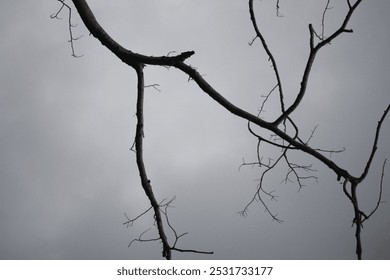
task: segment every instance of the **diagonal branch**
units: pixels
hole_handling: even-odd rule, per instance
[[[196,252],[193,250],[181,250],[175,247],[176,242],[182,235],[177,235],[167,219],[168,227],[173,230],[176,239],[173,246],[170,246],[163,227],[162,215],[167,215],[166,209],[162,210],[162,205],[156,201],[151,185],[146,173],[143,158],[143,132],[144,128],[143,115],[144,82],[143,71],[144,65],[157,65],[167,67],[174,67],[189,76],[189,80],[193,80],[200,88],[204,92],[231,113],[247,121],[250,132],[258,138],[258,164],[268,169],[263,173],[256,193],[251,201],[260,200],[265,205],[266,209],[276,221],[281,221],[266,207],[260,193],[264,193],[274,199],[272,192],[266,192],[262,186],[265,174],[284,158],[291,170],[287,175],[294,173],[299,182],[300,178],[304,179],[313,177],[301,177],[294,170],[298,168],[305,168],[310,171],[310,166],[298,166],[288,161],[286,154],[290,149],[297,149],[314,157],[330,168],[337,176],[338,180],[344,179],[343,188],[344,192],[353,205],[355,214],[354,223],[356,227],[356,252],[360,260],[362,251],[360,236],[363,221],[373,214],[367,215],[359,209],[357,193],[357,185],[366,178],[375,154],[381,126],[390,108],[389,104],[378,123],[371,153],[364,170],[360,177],[354,177],[350,173],[322,154],[323,150],[312,148],[298,137],[298,128],[290,117],[302,101],[306,92],[309,78],[316,56],[321,49],[342,34],[353,32],[346,27],[356,8],[361,4],[362,0],[355,0],[353,5],[351,0],[347,0],[348,10],[343,22],[335,32],[325,39],[324,33],[319,37],[311,24],[309,25],[310,45],[310,51],[302,77],[299,91],[292,105],[285,110],[281,82],[275,60],[258,28],[253,8],[253,0],[249,0],[249,8],[252,24],[256,33],[256,38],[260,38],[262,44],[272,63],[277,81],[277,85],[270,93],[278,86],[281,105],[281,115],[273,122],[268,122],[238,107],[230,102],[211,86],[195,68],[185,63],[185,60],[194,55],[194,51],[187,51],[175,56],[151,56],[135,53],[123,47],[107,34],[97,21],[85,0],[72,0],[80,16],[90,33],[122,61],[136,70],[138,81],[137,116],[138,120],[135,141],[137,164],[140,174],[142,186],[151,204],[158,230],[159,238],[150,240],[161,240],[163,244],[163,257],[171,259],[171,250]],[[272,165],[270,160],[268,165],[261,162],[261,158],[259,154],[260,144],[264,139],[253,132],[250,127],[250,123],[275,134],[274,141],[282,140],[283,146],[270,141],[266,142],[283,149],[282,155]],[[286,120],[292,125],[295,133],[287,133]],[[57,13],[52,16],[58,19],[58,15],[64,7],[69,7],[62,0],[58,0],[63,4]],[[144,241],[142,232],[137,241]],[[71,43],[73,52],[73,40],[77,40],[71,35]],[[382,193],[383,176],[384,171],[382,171],[381,188]],[[346,189],[349,182],[351,187],[350,192]],[[283,129],[278,128],[281,123],[285,124]],[[73,26],[69,20],[70,32]],[[277,1],[277,12],[279,8],[279,1]],[[373,212],[377,210],[380,200]],[[324,23],[325,9],[322,22]],[[247,206],[242,213],[245,214]],[[330,1],[327,1],[327,9]]]
[[[200,88],[213,99],[230,112],[265,129],[273,132],[294,147],[303,151],[311,155],[321,161],[336,173],[338,178],[351,176],[348,172],[315,150],[291,137],[286,133],[279,129],[275,123],[267,122],[252,114],[236,106],[230,102],[211,86],[196,69],[186,64],[184,60],[193,55],[193,51],[184,52],[176,56],[159,56],[157,57],[138,54],[124,48],[111,38],[98,23],[85,0],[72,0],[85,25],[92,34],[105,46],[109,49],[119,58],[125,63],[135,68],[142,64],[158,65],[163,66],[173,66],[185,73],[193,80],[197,83]]]
[[[366,164],[366,166],[363,172],[359,178],[357,178],[357,182],[362,182],[367,175],[371,165],[373,159],[377,149],[377,144],[379,137],[380,130],[383,122],[386,116],[390,109],[390,103],[387,108],[384,112],[381,118],[378,122],[378,124],[376,130],[374,141],[371,153],[369,158]]]
[[[167,66],[171,66],[178,62],[183,61],[193,55],[195,53],[192,51],[187,51],[175,56],[160,56],[156,57],[139,54],[133,52],[123,47],[119,44],[112,38],[108,34],[100,25],[97,21],[93,13],[85,0],[72,0],[72,1],[85,25],[92,35],[97,38],[100,42],[112,52],[125,63],[131,66],[137,67],[138,64],[145,64]]]
[[[253,4],[253,0],[249,0],[249,10],[251,21],[255,31],[256,35],[255,39],[252,42],[257,38],[259,38],[265,51],[267,54],[272,64],[277,82],[277,84],[279,91],[281,107],[282,112],[284,113],[285,111],[284,99],[282,85],[280,76],[276,61],[273,55],[268,46],[264,37],[260,31],[257,24],[256,17],[254,11]],[[279,12],[279,0],[276,5],[277,9],[277,15]]]

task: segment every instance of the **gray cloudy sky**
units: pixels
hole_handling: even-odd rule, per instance
[[[127,244],[152,225],[152,216],[145,216],[129,228],[123,227],[124,213],[134,218],[149,206],[140,184],[134,154],[130,151],[135,131],[135,103],[136,87],[135,72],[122,63],[88,34],[77,15],[73,12],[73,22],[79,24],[74,33],[83,37],[75,43],[76,53],[85,55],[77,60],[70,56],[66,13],[62,13],[63,21],[51,20],[50,15],[60,7],[55,0],[34,1],[13,0],[0,2],[0,136],[0,259],[155,259],[161,257],[160,243]],[[254,204],[245,219],[238,215],[255,191],[259,170],[250,168],[238,169],[244,157],[247,162],[255,159],[256,143],[246,130],[246,122],[235,118],[198,89],[186,76],[174,69],[146,67],[146,84],[160,84],[160,93],[149,87],[146,98],[145,161],[158,200],[175,197],[174,208],[170,208],[171,222],[179,233],[189,232],[179,243],[182,248],[216,251],[214,255],[175,254],[174,258],[257,259],[354,259],[354,230],[351,226],[353,211],[334,175],[320,163],[307,157],[298,158],[305,163],[312,163],[320,182],[309,182],[299,193],[296,184],[280,184],[286,171],[284,166],[274,171],[266,186],[280,197],[277,202],[269,202],[269,206],[285,223],[274,223],[261,204]],[[250,25],[247,1],[219,0],[88,1],[102,25],[117,41],[134,51],[152,55],[164,55],[171,51],[195,50],[196,54],[188,60],[228,99],[255,114],[264,95],[276,84],[267,58],[257,42],[251,47],[247,46],[254,34]],[[369,154],[377,122],[390,100],[389,23],[390,2],[386,0],[364,2],[349,23],[354,33],[344,35],[321,52],[313,70],[307,96],[293,117],[300,126],[303,139],[308,137],[312,128],[319,123],[312,145],[323,148],[346,148],[345,152],[331,158],[357,176],[362,171]],[[281,1],[282,18],[275,17],[274,0],[255,1],[259,23],[279,64],[288,102],[292,101],[297,91],[308,52],[308,22],[319,30],[325,1]],[[363,228],[364,257],[368,259],[390,259],[390,197],[388,165],[381,207]],[[381,167],[385,158],[389,158],[390,122],[389,118],[383,125],[378,152],[369,176],[359,190],[362,207],[368,211],[374,208],[377,199]],[[345,1],[332,1],[333,8],[328,14],[326,29],[327,34],[339,24],[346,9]],[[279,105],[270,103],[263,117],[272,119]],[[151,229],[146,237],[155,237],[156,232]]]

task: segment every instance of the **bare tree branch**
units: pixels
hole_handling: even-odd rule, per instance
[[[134,239],[129,243],[128,247],[132,247],[130,246],[135,242],[142,242],[140,243],[147,242],[159,241],[161,240],[160,237],[154,238],[149,238],[145,239],[144,240],[143,235],[147,233],[151,228],[148,229],[141,233],[139,237]]]
[[[325,17],[328,10],[332,9],[332,7],[329,7],[330,3],[331,0],[327,0],[327,2],[323,12],[321,23],[321,34],[320,39],[323,40],[325,39]]]
[[[145,88],[149,88],[150,87],[154,88],[156,91],[161,92],[161,90],[159,88],[160,85],[158,84],[153,84],[149,85],[146,85]]]
[[[387,161],[385,158],[382,168],[380,184],[380,189],[378,198],[377,203],[375,207],[368,216],[364,217],[366,218],[362,220],[362,224],[365,220],[368,220],[378,209],[382,201],[383,183],[383,178],[384,178],[386,162]]]
[[[74,47],[74,42],[82,37],[82,35],[77,37],[76,38],[73,34],[73,30],[72,29],[78,25],[72,25],[72,11],[70,6],[65,3],[65,0],[56,0],[58,1],[62,3],[62,4],[58,11],[50,16],[52,20],[53,19],[61,19],[59,16],[59,15],[65,6],[66,9],[68,9],[68,18],[69,38],[69,42],[71,46],[72,54],[73,57],[78,58],[82,57],[84,55],[76,55]]]
[[[280,101],[281,105],[281,109],[284,114],[285,110],[284,105],[284,100],[282,85],[280,76],[276,61],[273,55],[268,46],[264,37],[260,31],[257,23],[253,7],[253,0],[249,0],[249,11],[252,24],[255,31],[256,35],[252,42],[253,43],[256,38],[259,38],[265,51],[267,54],[272,64],[277,82],[277,86],[279,90]],[[276,5],[277,9],[277,15],[279,12],[279,0]]]
[[[283,17],[283,14],[280,13],[280,0],[277,0],[276,3],[276,16],[281,17]]]
[[[126,213],[124,214],[127,219],[127,221],[122,224],[125,225],[128,227],[133,225],[133,223],[141,217],[143,216],[150,211],[153,207],[152,206],[150,207],[146,210],[134,218],[132,219],[129,218]]]
[[[166,219],[166,221],[169,227],[174,234],[175,238],[172,247],[171,245],[171,250],[176,251],[183,252],[181,253],[186,253],[207,254],[212,254],[215,252],[211,251],[203,251],[191,249],[182,249],[177,247],[177,243],[181,237],[182,237],[188,234],[187,232],[178,235],[177,232],[171,224],[169,218],[168,213],[168,209],[170,205],[174,198],[166,204],[163,210],[162,208],[161,210],[164,215]]]

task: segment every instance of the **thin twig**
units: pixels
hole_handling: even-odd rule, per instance
[[[72,56],[75,58],[79,58],[83,56],[84,55],[76,55],[74,45],[74,41],[79,40],[83,35],[76,37],[74,37],[72,28],[76,27],[77,25],[72,24],[72,11],[71,7],[67,4],[66,5],[65,0],[56,0],[62,4],[58,11],[50,16],[52,20],[53,19],[57,19],[61,20],[62,18],[59,17],[59,15],[65,6],[66,9],[68,9],[68,24],[69,34],[69,38],[68,42],[70,43],[72,52]]]

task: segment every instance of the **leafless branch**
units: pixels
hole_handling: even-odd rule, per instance
[[[251,127],[251,122],[248,122],[248,131],[260,141],[263,141],[273,146],[285,149],[288,149],[295,150],[296,148],[292,146],[287,146],[280,144],[275,141],[279,140],[281,140],[274,137],[273,138],[274,141],[268,140],[265,138],[254,132],[254,131]]]
[[[332,34],[327,38],[323,40],[316,45],[314,43],[314,39],[315,33],[314,29],[311,24],[309,24],[310,36],[310,51],[303,75],[301,83],[301,87],[299,92],[295,100],[292,105],[277,118],[274,122],[275,126],[279,124],[296,109],[302,100],[306,92],[308,82],[310,73],[317,54],[321,48],[330,43],[340,35],[347,32],[351,32],[353,31],[346,28],[348,23],[354,12],[359,5],[363,0],[357,0],[354,5],[350,7],[345,17],[343,22],[339,28]]]
[[[76,41],[82,37],[82,35],[77,37],[76,38],[73,34],[73,30],[72,29],[78,25],[76,25],[72,24],[72,11],[71,7],[67,4],[66,5],[65,0],[56,0],[61,3],[61,7],[59,8],[57,12],[51,15],[51,19],[61,19],[59,16],[59,15],[64,8],[68,9],[68,24],[69,34],[69,38],[68,42],[70,43],[73,57],[78,58],[82,57],[84,55],[76,55],[74,45],[74,41]]]
[[[147,233],[151,228],[148,229],[141,233],[139,237],[134,239],[129,243],[128,247],[129,247],[135,242],[149,242],[158,241],[160,240],[159,236],[158,238],[149,238],[145,239],[144,240],[143,235]]]
[[[376,151],[380,128],[389,110],[389,104],[378,124],[372,150],[364,170],[359,178],[353,176],[346,170],[322,154],[322,152],[330,152],[330,154],[341,151],[329,151],[311,148],[308,143],[312,136],[305,142],[301,140],[297,126],[290,117],[291,113],[295,111],[305,96],[312,67],[319,51],[342,34],[352,32],[347,26],[357,7],[361,4],[363,0],[356,0],[352,5],[351,0],[347,0],[348,10],[343,21],[337,30],[325,38],[323,28],[319,36],[309,23],[310,50],[302,77],[299,91],[293,102],[288,108],[285,106],[282,85],[275,59],[258,27],[253,6],[253,0],[249,0],[249,9],[250,17],[256,36],[251,43],[252,45],[258,37],[271,62],[277,82],[276,86],[270,91],[269,95],[278,87],[281,110],[280,116],[273,122],[264,121],[258,116],[264,108],[263,104],[258,115],[252,114],[238,107],[227,100],[221,93],[214,89],[195,68],[184,61],[194,55],[194,51],[186,51],[174,56],[149,56],[132,52],[119,44],[107,34],[97,21],[85,0],[72,0],[81,18],[91,34],[97,38],[100,42],[125,63],[136,70],[138,79],[137,116],[138,120],[135,144],[135,148],[142,185],[154,211],[159,237],[163,244],[163,256],[169,260],[171,256],[171,250],[180,250],[170,246],[165,234],[161,215],[165,215],[167,208],[163,211],[155,199],[150,180],[147,178],[142,154],[143,122],[143,96],[144,92],[143,65],[157,65],[167,67],[173,67],[188,75],[188,79],[194,81],[200,89],[228,111],[237,116],[248,121],[249,131],[258,139],[257,150],[257,162],[253,163],[265,169],[260,178],[255,195],[240,214],[246,215],[249,205],[254,201],[260,201],[275,221],[282,222],[277,216],[272,213],[263,199],[264,194],[273,200],[277,197],[271,192],[266,191],[263,186],[265,177],[275,166],[284,160],[290,168],[287,175],[292,174],[298,178],[312,178],[312,176],[300,177],[296,170],[312,171],[310,166],[300,165],[292,163],[287,159],[287,152],[291,150],[299,150],[317,159],[334,172],[338,181],[344,179],[343,188],[344,192],[351,202],[354,209],[354,225],[356,225],[356,253],[361,259],[362,248],[360,239],[362,224],[370,215],[366,215],[359,207],[356,190],[360,182],[364,180],[369,170]],[[260,146],[263,142],[282,149],[281,153],[275,161],[262,162],[260,154]],[[269,141],[261,137],[251,129],[251,125],[256,126],[273,134]],[[69,16],[70,40],[73,54],[73,40],[78,39],[73,37],[72,30],[71,17]],[[62,10],[69,7],[64,2],[59,0],[62,4],[59,11],[52,16],[56,19]],[[322,23],[325,24],[325,15],[330,6],[328,1],[322,17]],[[177,241],[183,235],[178,235],[173,231]],[[277,1],[276,8],[279,14],[279,1]],[[143,232],[138,239],[143,240]],[[383,176],[382,174],[381,187],[382,193]],[[279,128],[280,124],[283,124],[283,128]],[[346,189],[350,184],[350,191]],[[168,220],[168,227],[172,229]]]
[[[379,137],[381,127],[384,120],[386,116],[390,109],[390,103],[387,108],[384,112],[381,118],[378,122],[378,124],[376,130],[374,141],[371,153],[369,158],[366,164],[366,166],[363,172],[359,178],[357,180],[359,183],[364,180],[365,176],[366,177],[371,166],[372,161],[374,157],[375,153],[377,149],[377,145]]]
[[[160,85],[158,84],[153,84],[149,85],[146,85],[145,88],[149,88],[150,87],[154,88],[156,91],[161,92],[161,90],[159,88]]]
[[[166,219],[166,222],[169,228],[170,228],[174,235],[174,239],[173,244],[171,247],[171,250],[185,253],[185,252],[189,253],[204,254],[213,254],[213,252],[211,251],[205,251],[190,249],[185,249],[177,248],[177,243],[181,237],[182,237],[188,234],[189,233],[185,232],[181,234],[177,234],[177,232],[170,222],[168,212],[168,208],[170,207],[171,203],[175,198],[174,198],[169,201],[169,202],[165,204],[164,208],[160,208],[161,212],[162,212]]]
[[[366,218],[362,220],[362,223],[366,220],[370,218],[378,209],[380,205],[381,202],[382,204],[382,199],[383,185],[383,181],[386,163],[387,160],[385,158],[382,168],[382,170],[380,184],[380,189],[378,198],[377,203],[375,207],[368,216],[364,217]]]
[[[283,14],[280,13],[280,0],[277,0],[276,3],[276,16],[281,17],[283,17]]]
[[[154,212],[154,215],[157,226],[158,232],[161,240],[163,244],[163,250],[162,254],[164,258],[171,259],[171,251],[169,243],[164,228],[160,210],[160,206],[155,197],[150,181],[147,176],[144,162],[143,157],[143,146],[144,124],[144,74],[142,65],[139,65],[133,69],[135,69],[137,74],[137,111],[136,113],[138,122],[137,123],[135,140],[136,160],[140,175],[141,183],[146,195],[149,199]]]
[[[329,7],[330,3],[331,0],[327,0],[327,2],[323,12],[321,23],[321,34],[320,39],[323,40],[325,39],[325,20],[326,14],[328,10],[332,9],[332,7]]]
[[[273,163],[271,163],[271,159],[270,158],[267,164],[265,164],[260,161],[256,163],[257,165],[265,167],[265,169],[262,173],[258,183],[256,192],[255,193],[252,197],[252,198],[243,209],[239,213],[240,215],[245,217],[246,216],[250,206],[256,201],[260,201],[264,207],[266,212],[271,216],[273,220],[279,223],[283,222],[282,220],[277,217],[277,215],[272,212],[265,201],[264,200],[262,196],[262,193],[268,196],[272,200],[276,200],[276,196],[271,193],[273,192],[268,192],[264,190],[264,186],[263,185],[265,177],[267,173],[271,172],[280,161],[283,157],[284,153]],[[257,152],[259,157],[260,152],[259,148]],[[260,143],[259,141],[258,148],[260,145],[261,141]],[[246,165],[244,162],[242,165]]]
[[[264,107],[268,100],[271,95],[274,91],[279,85],[278,84],[274,86],[268,93],[269,94],[263,95],[262,96],[264,99],[259,110],[259,112],[257,116],[259,117],[261,113],[265,112],[264,111]]]
[[[122,224],[128,226],[126,227],[132,226],[134,222],[143,216],[150,211],[153,207],[152,206],[150,207],[146,210],[134,218],[132,219],[128,217],[126,213],[124,213],[125,217],[127,218],[127,221]]]
[[[264,37],[260,31],[260,30],[257,23],[253,5],[253,0],[249,0],[249,9],[250,17],[253,27],[255,31],[256,35],[252,42],[253,43],[256,38],[259,38],[261,42],[264,49],[268,56],[270,61],[271,61],[274,72],[277,82],[277,86],[279,90],[279,92],[281,107],[283,114],[285,110],[284,105],[284,100],[282,85],[280,76],[276,61],[274,57],[274,56],[270,50]],[[277,14],[279,10],[279,0],[276,5],[277,9]]]

